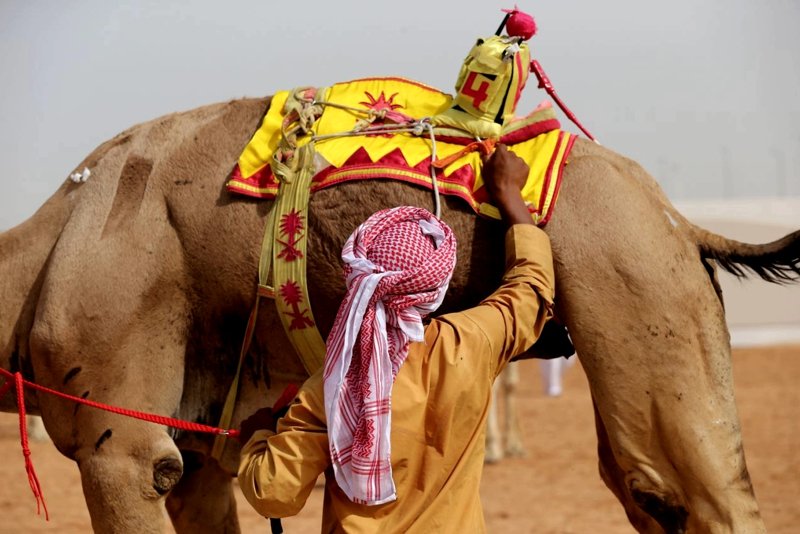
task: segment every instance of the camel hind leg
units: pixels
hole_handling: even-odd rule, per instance
[[[693,241],[676,223],[635,164],[609,154],[580,157],[579,151],[569,164],[557,210],[548,227],[555,253],[559,303],[588,377],[599,419],[608,436],[601,472],[630,515],[638,518],[644,512],[666,532],[764,532],[764,528],[747,474],[733,393],[730,350],[722,308]],[[652,531],[651,525],[633,524],[642,531]]]

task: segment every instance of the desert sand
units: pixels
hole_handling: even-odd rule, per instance
[[[587,382],[580,365],[573,366],[566,374],[564,394],[554,399],[544,395],[536,362],[522,362],[521,374],[523,382],[521,389],[527,456],[486,466],[481,487],[488,532],[539,533],[633,533],[621,507],[599,478],[597,470],[593,416]],[[797,532],[800,522],[800,346],[784,346],[733,351],[735,384],[748,466],[768,530],[774,534]],[[36,506],[28,485],[19,443],[17,420],[13,414],[1,414],[0,422],[0,533],[35,533],[58,532],[64,534],[91,532],[90,521],[83,499],[78,470],[74,463],[60,455],[50,443],[32,444],[32,456],[50,512],[50,522],[36,515]],[[284,530],[290,534],[319,532],[321,490],[318,486],[301,515],[284,520]],[[269,532],[268,523],[252,511],[241,497],[238,504],[244,533]]]

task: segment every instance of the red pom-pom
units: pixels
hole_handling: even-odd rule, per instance
[[[512,37],[519,37],[526,41],[536,34],[537,28],[534,18],[528,14],[518,10],[516,6],[511,10],[502,10],[510,15],[506,23],[506,30],[508,35]]]

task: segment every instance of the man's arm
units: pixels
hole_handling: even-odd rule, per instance
[[[242,448],[238,477],[241,490],[248,501],[262,516],[275,518],[295,515],[301,510],[314,486],[318,477],[329,465],[328,439],[323,400],[322,370],[307,380],[285,416],[278,421],[277,434],[269,430],[258,430]]]
[[[527,164],[500,144],[494,154],[484,164],[484,175],[487,188],[506,223],[510,225],[505,237],[506,264],[501,286],[478,306],[467,311],[443,316],[439,320],[452,326],[465,346],[480,346],[486,342],[492,355],[491,365],[496,376],[509,360],[530,348],[538,338],[546,322],[551,318],[555,285],[551,250],[548,236],[536,226],[521,196],[521,189],[528,176]],[[474,343],[469,340],[474,335]]]

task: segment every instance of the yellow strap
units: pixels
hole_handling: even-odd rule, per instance
[[[286,333],[299,356],[307,372],[311,375],[324,365],[325,344],[313,318],[308,292],[306,270],[308,219],[308,209],[310,193],[310,184],[315,172],[314,165],[315,148],[313,142],[300,147],[295,155],[294,168],[289,173],[285,168],[281,170],[284,174],[275,208],[276,218],[273,229],[274,235],[272,250],[273,284],[277,309]]]
[[[316,119],[321,113],[321,109],[309,103],[309,89],[304,89],[291,92],[284,107],[285,117],[293,110],[296,117],[290,121],[284,118],[281,140],[271,163],[273,174],[281,180],[279,192],[266,221],[259,263],[259,281],[256,299],[249,318],[235,375],[225,401],[220,419],[219,428],[229,428],[237,400],[242,365],[250,346],[257,319],[259,302],[262,296],[275,299],[276,307],[285,331],[310,376],[324,364],[325,344],[314,322],[309,299],[306,269],[308,210],[311,181],[315,173],[314,162],[315,149],[313,141],[297,149],[297,134],[308,134]],[[212,450],[212,457],[219,460],[224,452],[226,436],[217,435]],[[268,283],[271,268],[273,281],[272,287]]]

